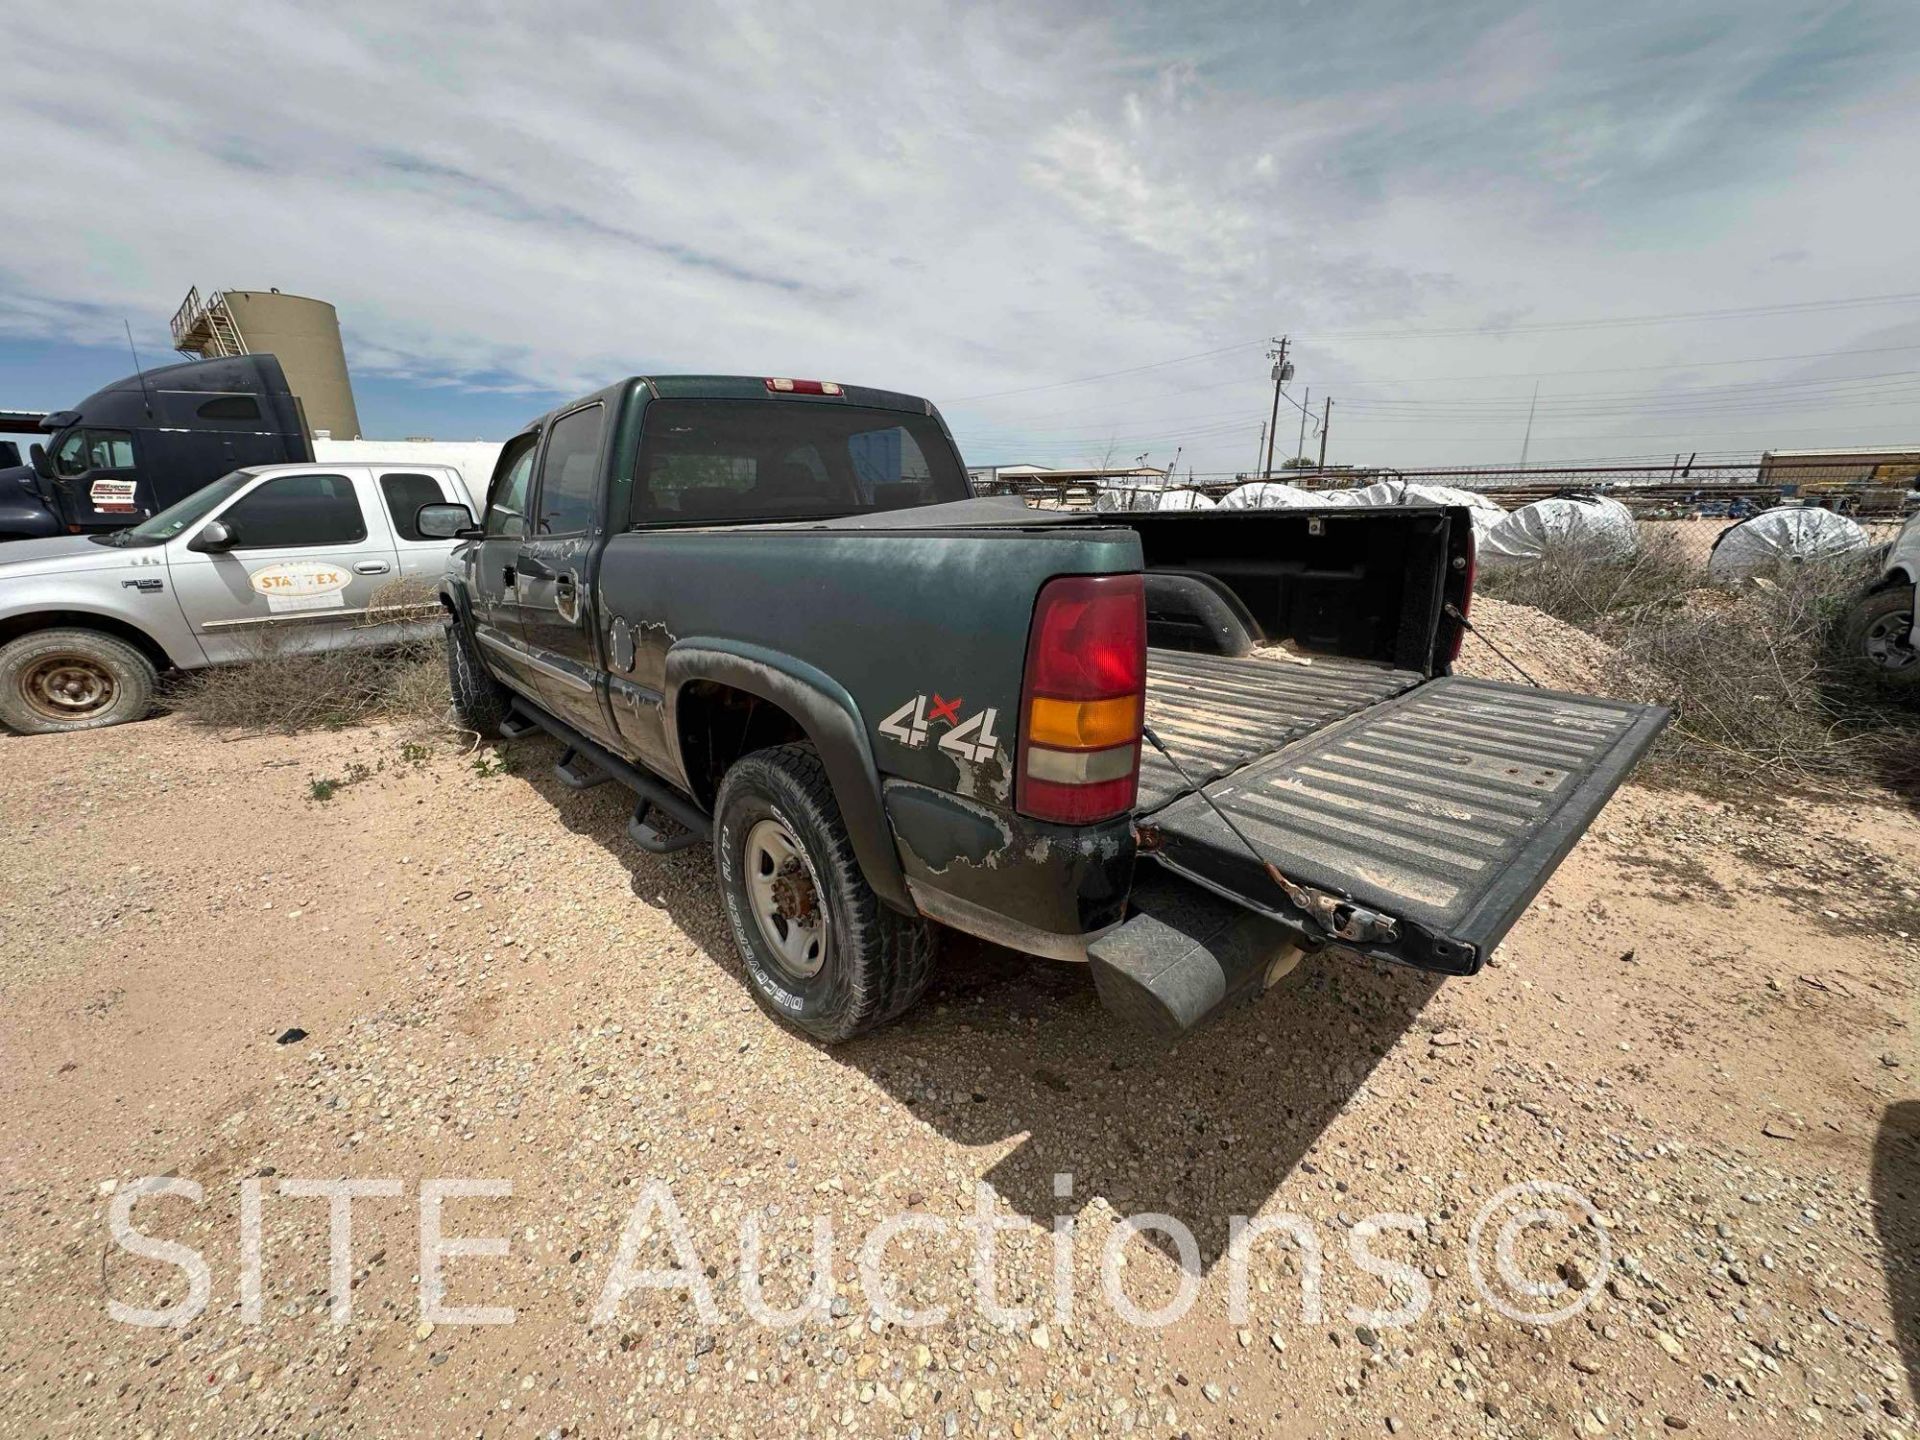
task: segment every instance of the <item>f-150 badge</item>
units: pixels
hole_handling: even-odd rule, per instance
[[[936,742],[941,750],[976,763],[991,759],[998,750],[999,739],[995,732],[996,708],[988,707],[963,720],[958,717],[963,698],[945,699],[936,692],[933,696],[917,695],[887,716],[878,726],[879,733],[917,750],[927,743],[931,722],[941,721],[950,727]]]

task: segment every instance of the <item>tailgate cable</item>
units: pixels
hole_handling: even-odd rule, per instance
[[[1458,622],[1470,633],[1487,645],[1494,653],[1524,679],[1536,688],[1545,688],[1473,624],[1459,608],[1449,602],[1443,606],[1444,613]]]
[[[1376,939],[1390,943],[1398,940],[1398,922],[1392,917],[1353,904],[1350,900],[1296,884],[1285,876],[1271,861],[1265,859],[1232,819],[1191,776],[1151,728],[1142,723],[1142,735],[1164,757],[1191,791],[1199,796],[1297,909],[1311,917],[1335,939],[1357,942]]]

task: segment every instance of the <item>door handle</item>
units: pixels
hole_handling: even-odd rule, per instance
[[[379,560],[356,561],[353,567],[355,573],[363,575],[372,575],[388,573],[391,567],[388,562]]]
[[[555,605],[559,616],[569,624],[576,624],[580,616],[578,582],[576,576],[569,570],[555,575]]]

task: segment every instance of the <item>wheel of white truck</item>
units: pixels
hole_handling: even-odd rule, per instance
[[[723,906],[752,991],[767,1011],[825,1042],[841,1041],[894,1018],[920,998],[931,975],[934,941],[931,925],[883,906],[860,871],[823,766],[810,745],[788,745],[749,754],[727,771],[718,796],[713,842]]]
[[[468,628],[456,618],[445,628],[449,687],[454,711],[462,726],[488,739],[498,738],[511,701],[507,692],[484,668]]]
[[[96,630],[60,628],[29,633],[0,648],[0,722],[22,734],[45,734],[105,727],[143,718],[150,711],[158,675],[152,661],[132,645]]]
[[[1909,691],[1920,690],[1920,652],[1910,642],[1914,616],[1914,596],[1911,587],[1904,586],[1877,592],[1862,599],[1842,622],[1839,641],[1842,658],[1860,678],[1874,685]]]

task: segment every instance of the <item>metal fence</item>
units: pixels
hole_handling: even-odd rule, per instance
[[[1624,505],[1634,516],[1643,550],[1705,565],[1719,536],[1744,517],[1784,505],[1816,505],[1844,516],[1862,529],[1866,547],[1890,541],[1919,501],[1920,466],[1905,462],[1838,469],[1829,459],[1801,461],[1777,457],[1761,462],[1679,465],[1591,465],[1512,467],[1446,467],[1277,472],[1271,479],[1312,491],[1357,488],[1385,480],[1479,491],[1508,511],[1552,497],[1600,495]],[[1247,475],[1190,478],[1187,484],[1141,485],[1131,476],[1089,477],[1082,472],[1058,484],[1041,474],[996,487],[994,493],[1019,494],[1041,508],[1159,510],[1164,496],[1190,491],[1214,503],[1239,486],[1263,477]]]

